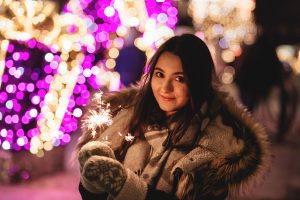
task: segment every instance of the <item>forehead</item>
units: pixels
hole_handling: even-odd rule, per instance
[[[165,52],[161,54],[155,66],[155,68],[159,68],[165,71],[171,71],[182,72],[183,70],[183,69],[180,57],[172,53],[168,52]]]

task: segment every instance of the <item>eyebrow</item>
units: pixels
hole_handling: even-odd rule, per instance
[[[158,67],[154,67],[156,68],[153,70],[158,70],[164,72],[166,72],[164,70]],[[172,74],[179,75],[177,74],[182,75],[183,75],[183,72],[176,72]]]

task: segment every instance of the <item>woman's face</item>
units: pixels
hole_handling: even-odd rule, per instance
[[[166,112],[166,115],[169,116],[173,114],[177,111],[185,106],[189,100],[189,96],[188,87],[183,74],[183,70],[180,58],[174,54],[167,52],[161,54],[158,60],[154,70],[153,76],[151,81],[151,85],[154,96],[159,105],[160,109]]]

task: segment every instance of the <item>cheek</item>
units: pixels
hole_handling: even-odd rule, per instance
[[[151,87],[153,91],[154,92],[155,92],[159,89],[159,85],[160,85],[156,79],[154,77],[151,81]]]
[[[189,97],[189,93],[187,88],[185,87],[178,87],[177,90],[177,97],[180,97],[181,101],[186,103],[187,101],[188,103]]]

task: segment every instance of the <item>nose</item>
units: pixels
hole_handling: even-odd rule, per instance
[[[162,84],[162,88],[161,86],[162,91],[166,93],[169,92],[173,91],[173,87],[172,80],[166,79],[165,79]]]

